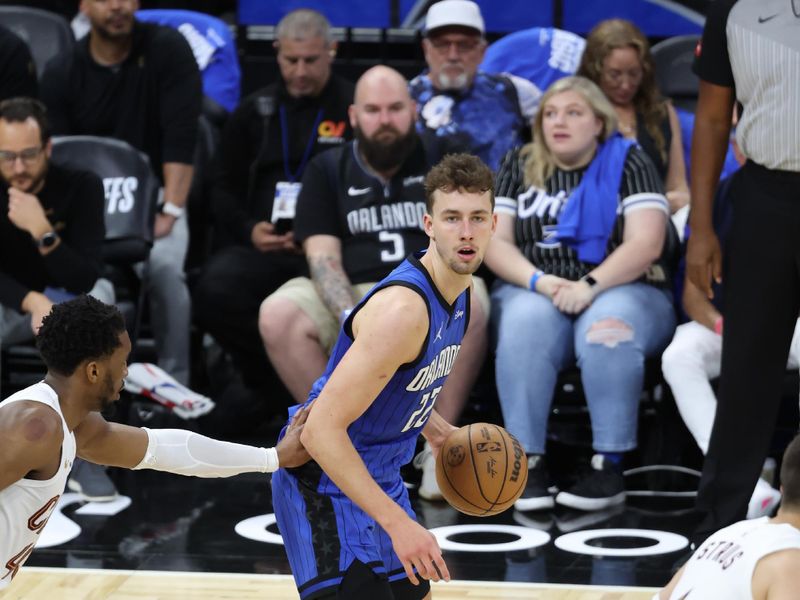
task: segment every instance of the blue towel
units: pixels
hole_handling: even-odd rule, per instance
[[[625,139],[620,134],[615,134],[604,143],[599,145],[597,152],[579,184],[571,193],[559,217],[556,236],[561,241],[576,249],[580,261],[597,265],[605,258],[608,239],[612,231],[617,215],[619,188],[628,151],[637,142]]]

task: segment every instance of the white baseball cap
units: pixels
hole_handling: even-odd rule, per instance
[[[442,0],[433,4],[429,9],[426,16],[425,30],[426,35],[435,29],[447,26],[459,26],[474,29],[483,34],[485,33],[484,21],[478,5],[470,0]]]

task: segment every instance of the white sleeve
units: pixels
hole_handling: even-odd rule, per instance
[[[251,472],[273,473],[279,466],[276,448],[261,448],[216,440],[182,429],[153,429],[143,428],[147,433],[149,441],[144,458],[133,470],[152,469],[183,475],[211,478],[216,477],[226,477]]]

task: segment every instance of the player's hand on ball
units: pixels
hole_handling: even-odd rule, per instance
[[[310,460],[310,456],[300,441],[300,437],[310,409],[311,405],[300,408],[294,415],[288,427],[285,435],[276,446],[280,467],[285,468],[292,468],[301,466]]]
[[[410,582],[414,585],[418,585],[419,581],[413,570],[416,569],[418,575],[424,579],[436,581],[444,580],[449,581],[450,575],[435,536],[415,521],[409,518],[396,526],[393,530],[388,532],[391,538],[394,550],[401,561]]]

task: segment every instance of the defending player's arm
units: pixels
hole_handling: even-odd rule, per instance
[[[301,436],[302,443],[336,485],[387,532],[411,582],[418,584],[413,568],[424,578],[438,580],[439,576],[436,570],[449,580],[449,574],[434,536],[406,514],[404,510],[387,495],[373,479],[351,441],[347,431],[349,426],[366,411],[399,367],[414,360],[418,355],[427,335],[428,315],[424,302],[415,292],[403,287],[393,286],[375,294],[359,311],[353,322],[354,342],[337,366],[317,399]]]
[[[303,248],[307,258],[311,278],[320,297],[332,314],[338,318],[346,311],[351,310],[357,301],[352,292],[352,285],[343,267],[342,262],[341,240],[337,237],[330,235],[312,235],[303,242]]]
[[[108,422],[96,413],[90,414],[75,431],[78,455],[91,462],[134,469],[152,469],[184,475],[202,477],[226,477],[249,472],[274,472],[277,468],[299,466],[308,460],[309,456],[301,444],[299,437],[307,416],[307,409],[302,409],[297,412],[284,437],[275,448],[262,448],[221,441],[180,429],[151,429],[139,428]]]
[[[45,479],[52,477],[54,473],[45,472],[50,466],[57,467],[58,463],[52,464],[60,455],[61,445],[63,441],[63,430],[60,418],[54,410],[39,402],[31,401],[19,401],[3,408],[0,412],[0,491],[28,476],[37,475],[37,471],[42,471],[38,478]]]

